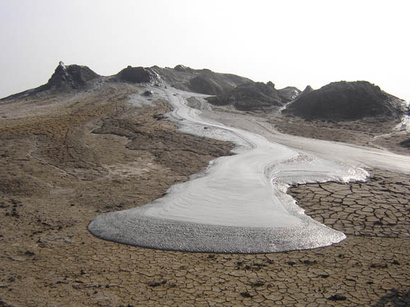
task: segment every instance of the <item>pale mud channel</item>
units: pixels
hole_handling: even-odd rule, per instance
[[[293,184],[333,181],[364,181],[369,174],[362,167],[377,167],[399,171],[410,172],[410,158],[388,152],[333,142],[321,141],[280,134],[269,124],[257,118],[224,112],[209,112],[203,96],[174,89],[169,87],[152,87],[155,97],[165,99],[174,107],[168,118],[178,122],[182,132],[233,142],[236,146],[233,155],[213,160],[205,172],[192,176],[190,181],[172,186],[163,197],[141,207],[99,215],[92,220],[88,228],[95,236],[108,240],[137,246],[180,251],[230,253],[262,253],[317,248],[340,242],[346,237],[343,233],[332,229],[314,220],[305,214],[292,197],[286,194],[287,187]],[[188,99],[195,96],[197,103],[194,109],[189,106]],[[133,96],[131,102],[139,104],[138,97]]]

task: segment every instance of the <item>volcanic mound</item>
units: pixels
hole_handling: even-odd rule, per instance
[[[162,79],[172,86],[179,89],[203,94],[214,95],[221,95],[227,93],[240,85],[252,82],[250,79],[231,74],[221,73],[217,73],[207,69],[193,69],[182,65],[178,65],[174,68],[162,68],[155,66],[151,68],[160,75]]]
[[[136,67],[128,66],[128,67],[120,71],[115,77],[118,81],[121,81],[133,83],[148,83],[153,81],[157,79],[156,76],[155,72],[153,72],[150,68]]]
[[[331,83],[323,87],[318,90],[314,90],[308,87],[292,102],[286,108],[282,113],[297,116],[306,119],[333,120],[354,120],[369,117],[375,117],[379,116],[387,118],[396,119],[400,118],[406,111],[403,106],[402,100],[383,91],[377,86],[365,81],[350,82],[342,81]]]
[[[211,104],[223,106],[231,105],[236,109],[242,111],[265,111],[274,109],[278,109],[288,102],[294,99],[300,92],[297,88],[289,87],[281,90],[277,90],[272,82],[265,83],[259,82],[250,82],[238,86],[232,90],[225,94],[208,98],[208,100]]]
[[[86,85],[87,82],[96,78],[100,76],[99,75],[86,66],[74,65],[65,66],[63,62],[60,62],[56,69],[54,73],[45,86],[46,89],[49,89],[53,87],[62,89],[65,88],[80,88]]]
[[[16,99],[44,92],[49,91],[56,93],[63,92],[67,92],[74,89],[82,89],[86,87],[89,82],[101,76],[96,73],[87,66],[74,65],[70,65],[66,66],[63,62],[60,61],[53,74],[46,84],[40,86],[36,88],[28,90],[6,97],[0,100],[7,100]]]

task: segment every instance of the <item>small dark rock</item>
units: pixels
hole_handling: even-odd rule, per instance
[[[410,138],[408,139],[403,141],[399,143],[399,145],[406,148],[410,148]]]
[[[319,263],[315,260],[311,261],[312,260],[303,260],[302,262],[307,265],[311,265]]]
[[[146,91],[142,94],[142,95],[146,97],[151,97],[153,95],[153,91],[148,90]]]
[[[253,297],[252,296],[252,295],[245,291],[246,292],[242,292],[240,293],[242,297],[249,298]]]
[[[156,114],[152,116],[154,117],[153,118],[157,120],[161,120],[165,118],[163,114]]]
[[[342,295],[338,294],[334,294],[336,295],[333,295],[327,298],[328,300],[337,301],[342,301],[346,300],[346,297]]]
[[[265,282],[263,281],[256,281],[256,282],[251,284],[252,287],[260,287],[265,285]]]
[[[387,268],[387,264],[372,264],[371,263],[370,268]]]

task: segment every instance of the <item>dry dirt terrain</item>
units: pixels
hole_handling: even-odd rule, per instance
[[[285,116],[280,116],[270,120],[278,130],[284,133],[318,139],[349,143],[357,145],[383,149],[387,149],[393,152],[406,155],[410,155],[410,148],[399,144],[409,139],[409,133],[403,129],[399,130],[394,129],[400,122],[393,122],[383,117],[367,118],[347,121],[305,120],[297,117]]]
[[[371,177],[366,183],[330,183],[293,186],[289,190],[307,214],[331,227],[346,233],[348,238],[339,244],[320,249],[269,254],[222,254],[188,253],[147,249],[104,241],[93,236],[87,230],[88,222],[99,213],[141,206],[161,196],[172,184],[188,180],[189,176],[204,169],[212,158],[230,154],[231,144],[179,133],[174,123],[164,120],[163,115],[171,109],[165,101],[152,101],[151,105],[133,107],[128,103],[130,95],[144,93],[143,86],[109,82],[77,95],[70,93],[44,97],[40,95],[0,103],[0,306],[277,306],[408,306],[410,302],[410,236],[409,207],[410,175],[370,169]]]

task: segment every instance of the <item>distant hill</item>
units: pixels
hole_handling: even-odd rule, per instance
[[[402,100],[383,91],[377,86],[365,81],[350,82],[342,81],[331,83],[317,90],[313,90],[311,87],[307,87],[296,99],[287,106],[283,113],[308,119],[341,120],[354,120],[366,117],[372,117],[381,116],[389,118],[400,118],[406,111],[403,107],[403,102]]]
[[[221,73],[217,73],[207,69],[196,70],[182,65],[178,65],[173,68],[162,68],[155,66],[151,68],[154,71],[160,75],[162,79],[172,86],[179,89],[199,93],[213,95],[220,95],[228,92],[240,85],[252,82],[252,80],[232,74]]]
[[[100,76],[99,75],[86,66],[74,65],[65,66],[64,63],[60,62],[51,78],[49,80],[47,84],[43,86],[44,89],[57,88],[62,89],[66,89],[71,88],[73,89],[80,88],[86,85],[87,82],[96,78]]]
[[[253,111],[278,109],[288,102],[294,99],[301,91],[294,87],[289,87],[279,90],[275,89],[275,86],[271,81],[266,84],[259,82],[255,82],[247,78],[231,74],[221,73],[216,73],[207,69],[196,70],[182,65],[178,65],[173,68],[160,68],[156,66],[151,68],[160,75],[170,85],[179,89],[216,96],[207,99],[212,104],[222,106],[232,105],[236,109],[244,111]]]
[[[0,100],[8,100],[12,99],[19,98],[40,93],[47,91],[58,92],[62,92],[69,91],[75,89],[80,89],[86,87],[87,83],[90,81],[100,77],[99,75],[86,66],[74,65],[70,65],[66,66],[62,61],[56,68],[53,74],[46,84],[40,86],[36,88],[28,90],[6,97]]]
[[[240,85],[224,94],[208,98],[208,100],[211,104],[224,106],[231,105],[236,109],[242,111],[265,111],[274,109],[278,109],[283,106],[288,102],[294,99],[301,92],[296,88],[290,87],[280,90],[275,89],[275,85],[271,82],[266,83],[258,82],[248,82],[248,83]]]
[[[86,87],[90,82],[98,78],[110,82],[145,83],[157,83],[162,80],[174,87],[183,90],[212,95],[220,95],[228,92],[240,85],[252,82],[252,80],[231,74],[217,73],[207,69],[196,70],[182,65],[178,65],[174,68],[161,68],[157,66],[149,68],[128,66],[115,75],[108,77],[104,77],[99,75],[86,66],[74,65],[65,65],[61,61],[48,82],[42,86],[6,97],[0,100],[8,100],[23,97],[48,91],[57,92],[66,92],[72,90],[79,90]]]
[[[272,82],[265,83],[253,81],[247,78],[231,74],[217,73],[207,69],[194,69],[181,65],[171,68],[162,68],[155,66],[149,68],[128,66],[115,75],[107,77],[100,76],[86,66],[74,65],[65,65],[61,61],[46,84],[2,99],[2,101],[39,94],[44,95],[83,90],[88,88],[96,82],[152,83],[157,85],[162,81],[178,89],[211,95],[207,100],[212,104],[220,106],[232,106],[239,111],[256,111],[275,112],[286,106],[282,113],[307,119],[342,120],[353,120],[365,117],[383,116],[387,118],[399,118],[408,111],[403,109],[403,101],[396,97],[384,92],[378,87],[366,81],[347,82],[343,81],[331,83],[315,91],[309,86],[302,92],[294,87],[287,87],[283,89],[276,89]]]
[[[122,70],[116,75],[115,75],[113,79],[120,81],[128,82],[133,83],[147,83],[152,82],[156,80],[156,74],[150,68],[136,67],[128,66],[128,67]]]

